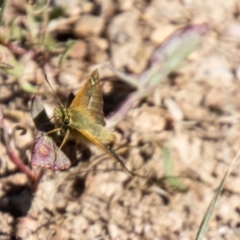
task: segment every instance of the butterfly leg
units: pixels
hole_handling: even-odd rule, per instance
[[[54,129],[50,131],[46,132],[46,135],[48,135],[52,133],[54,133],[60,130],[61,130],[60,126],[59,128]]]
[[[70,131],[69,130],[68,128],[66,132],[66,133],[62,142],[60,146],[57,151],[55,159],[57,159],[57,157],[64,144],[65,144],[69,136]],[[46,133],[47,135],[50,134],[54,133],[62,129],[61,127],[54,129]]]
[[[59,152],[63,146],[66,142],[69,136],[70,130],[68,129],[67,128],[66,133],[62,142],[59,148],[58,149],[56,156],[57,159],[57,157]]]

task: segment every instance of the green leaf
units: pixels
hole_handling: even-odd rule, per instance
[[[171,155],[170,150],[168,147],[164,147],[166,148],[163,148],[163,158],[165,173],[167,181],[168,184],[173,188],[179,190],[177,191],[185,192],[186,190],[186,188],[180,180],[180,178],[175,176],[174,177],[173,164],[173,160]]]
[[[24,66],[17,61],[13,55],[9,50],[9,49],[1,45],[0,46],[0,63],[2,64],[6,64],[12,67],[13,68],[9,68],[3,67],[1,68],[4,72],[15,77],[15,78],[19,78],[22,76],[24,68]]]
[[[37,90],[33,85],[28,82],[25,82],[21,84],[21,87],[25,92],[33,94],[37,92]]]

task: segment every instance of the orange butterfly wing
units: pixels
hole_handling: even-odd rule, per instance
[[[103,112],[103,103],[101,90],[99,84],[99,75],[97,70],[92,72],[92,73],[89,79],[79,91],[76,96],[70,104],[70,108],[81,108],[81,113],[83,109],[87,109],[91,116],[93,116],[96,121],[101,125],[105,125],[104,117]],[[85,129],[80,129],[76,128],[74,129],[86,138],[86,139],[100,148],[106,153],[128,173],[132,178],[133,175],[125,166],[121,159],[103,143],[99,139],[96,135],[95,137],[93,132],[91,134],[91,130]],[[105,139],[107,144],[109,138],[108,134],[104,134],[107,138]]]
[[[73,100],[70,105],[70,108],[76,108],[81,107],[81,109],[87,109],[91,116],[93,116],[96,121],[100,124],[104,126],[105,124],[103,110],[103,103],[102,94],[99,83],[99,75],[97,70],[94,70],[91,75],[90,77],[79,91]]]
[[[100,148],[106,153],[118,164],[123,168],[126,173],[127,173],[132,177],[133,177],[133,173],[128,170],[120,158],[109,148],[104,144],[103,144],[90,134],[88,131],[84,130],[76,130],[78,131],[86,138],[94,144]]]

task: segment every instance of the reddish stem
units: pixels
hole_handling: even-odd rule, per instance
[[[7,129],[6,125],[5,125],[2,112],[0,110],[0,124],[2,125],[3,133],[3,138],[5,143],[6,149],[7,154],[10,160],[17,166],[19,170],[26,174],[28,178],[34,182],[36,181],[36,177],[28,167],[24,165],[22,161],[19,158],[12,148],[10,142],[10,137],[8,132]]]

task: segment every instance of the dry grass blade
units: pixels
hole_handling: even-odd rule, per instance
[[[223,178],[212,200],[209,206],[201,223],[196,237],[195,240],[200,240],[203,238],[208,226],[208,224],[212,214],[217,201],[221,193],[227,178],[231,171],[233,167],[240,158],[240,148],[236,155],[232,160],[230,165]]]

